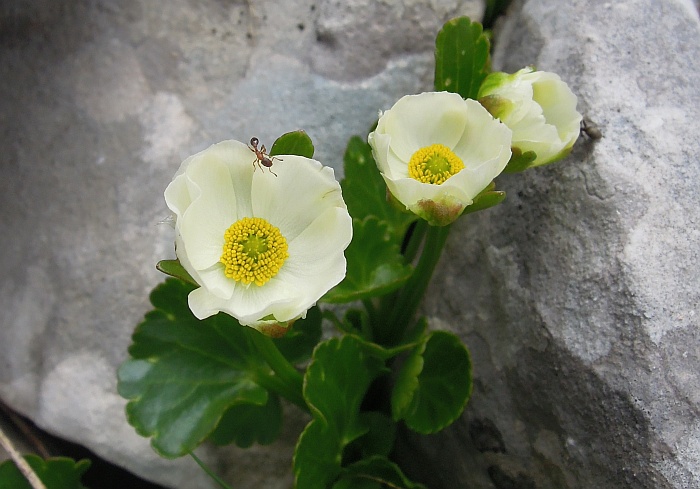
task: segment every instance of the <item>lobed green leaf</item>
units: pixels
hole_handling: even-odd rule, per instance
[[[350,336],[328,340],[318,345],[305,375],[303,393],[314,417],[302,434],[297,445],[294,458],[294,469],[296,480],[296,487],[306,489],[324,489],[340,474],[343,450],[349,443],[366,433],[369,427],[360,415],[360,405],[370,384],[383,369],[383,362],[366,354],[359,342]]]
[[[426,489],[424,485],[413,482],[405,476],[399,467],[385,457],[381,456],[374,456],[359,461],[351,465],[344,469],[341,477],[337,483],[332,486],[332,489],[381,489],[385,487],[407,489]]]
[[[282,408],[278,395],[269,395],[267,404],[261,406],[249,404],[234,405],[225,412],[215,430],[210,437],[211,441],[217,445],[227,445],[233,443],[242,448],[247,448],[257,442],[262,445],[269,445],[279,437],[282,426]]]
[[[514,173],[523,171],[529,168],[536,159],[538,155],[533,151],[527,151],[524,153],[518,148],[512,148],[512,155],[504,171],[506,173]]]
[[[153,448],[164,457],[173,458],[187,454],[211,434],[224,414],[233,406],[243,404],[265,405],[268,401],[268,391],[256,383],[259,375],[269,374],[269,368],[255,353],[251,335],[259,333],[251,328],[241,326],[235,319],[222,313],[202,321],[193,316],[187,305],[187,294],[193,289],[189,284],[169,278],[152,292],[151,301],[155,308],[135,330],[129,352],[132,356],[118,370],[118,392],[129,401],[126,408],[128,422],[143,436],[150,437]]]
[[[489,69],[489,42],[480,23],[470,21],[469,17],[460,17],[447,22],[437,35],[435,57],[436,62],[435,71],[435,90],[457,93],[464,98],[476,99],[482,82],[487,76]]]
[[[337,286],[329,291],[322,299],[327,302],[340,303],[383,295],[402,286],[412,273],[412,267],[406,264],[397,241],[393,239],[388,224],[371,215],[362,220],[353,219],[353,239],[345,253],[347,261],[347,273],[345,279]]]
[[[417,432],[425,434],[435,433],[452,423],[462,412],[471,394],[472,387],[471,362],[467,349],[455,335],[444,331],[435,331],[429,335],[426,342],[420,345],[409,355],[399,373],[392,395],[392,415],[396,421],[403,419],[409,428]]]
[[[35,473],[48,489],[86,489],[81,482],[81,478],[91,465],[90,461],[86,459],[78,461],[63,457],[54,457],[45,460],[38,456],[30,454],[23,457]],[[0,489],[33,489],[11,459],[0,463]]]

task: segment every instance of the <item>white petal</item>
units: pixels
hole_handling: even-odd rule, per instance
[[[190,181],[200,189],[201,195],[192,202],[177,223],[182,236],[185,247],[185,252],[194,268],[202,270],[210,267],[218,261],[222,253],[224,241],[224,232],[236,219],[237,214],[235,193],[228,164],[213,158],[195,160],[188,168],[185,174]]]
[[[429,92],[416,95],[404,96],[388,111],[381,118],[377,128],[377,132],[391,134],[390,148],[400,159],[408,162],[413,154],[419,149],[434,144],[442,144],[452,149],[461,137],[468,117],[464,100],[457,94],[446,92]]]
[[[323,166],[317,161],[295,155],[284,155],[282,161],[274,163],[278,178],[267,172],[260,172],[253,177],[253,215],[267,220],[279,229],[288,242],[292,241],[301,233],[321,214],[330,208],[340,207],[345,208],[340,187],[331,168]]]

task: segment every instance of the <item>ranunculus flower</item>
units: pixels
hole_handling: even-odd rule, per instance
[[[274,173],[252,165],[256,157],[244,143],[230,140],[224,141],[186,159],[165,191],[167,205],[175,215],[176,253],[181,264],[200,286],[188,295],[189,306],[195,316],[202,319],[222,311],[238,319],[240,323],[270,333],[305,315],[321,296],[344,278],[346,271],[344,252],[352,238],[352,223],[332,168],[324,167],[318,162],[301,156],[285,155],[274,161]]]
[[[525,68],[511,75],[504,73],[493,73],[488,76],[481,86],[478,97],[480,102],[496,117],[508,126],[514,132],[512,145],[514,156],[531,151],[536,154],[536,158],[525,167],[532,167],[547,164],[562,158],[568,154],[579,135],[582,117],[576,110],[577,98],[559,76],[553,73]]]
[[[403,97],[390,109],[382,114],[375,130],[368,137],[378,167],[392,195],[409,210],[434,225],[447,225],[454,221],[492,181],[505,167],[510,157],[511,131],[503,124],[495,119],[476,101],[462,99],[460,95],[447,92],[428,92]]]

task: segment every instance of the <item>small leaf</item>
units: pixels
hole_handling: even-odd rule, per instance
[[[375,456],[358,461],[344,469],[340,479],[337,483],[333,485],[332,489],[355,489],[359,488],[368,489],[381,489],[385,487],[407,489],[426,489],[424,485],[413,482],[405,476],[399,467],[385,457],[379,456]]]
[[[31,468],[48,489],[85,489],[81,482],[81,478],[91,465],[90,461],[86,459],[76,462],[70,458],[60,457],[53,457],[45,460],[36,455],[29,454],[24,457]],[[0,489],[32,489],[32,487],[19,470],[11,459],[0,463]]]
[[[180,263],[178,259],[174,260],[162,260],[157,263],[156,268],[161,272],[172,277],[179,279],[195,286],[200,286],[196,282]]]
[[[194,317],[187,306],[187,295],[192,287],[178,280],[169,279],[152,291],[151,300],[156,309],[148,313],[144,321],[136,328],[129,351],[132,358],[120,366],[118,373],[118,392],[129,401],[126,408],[128,421],[141,436],[152,437],[151,445],[163,457],[172,458],[188,454],[212,432],[223,415],[231,406],[242,404],[264,405],[268,400],[268,392],[256,383],[256,378],[263,372],[269,374],[269,368],[257,355],[250,336],[259,333],[251,328],[241,326],[234,318],[221,313],[202,321]]]
[[[389,456],[393,449],[396,433],[396,425],[390,417],[382,413],[374,411],[360,413],[362,421],[368,428],[367,432],[352,444],[356,444],[361,452],[363,459],[375,455]]]
[[[369,428],[361,418],[359,412],[361,403],[370,384],[379,373],[383,371],[383,362],[373,357],[366,355],[358,341],[351,337],[345,336],[341,338],[333,338],[318,345],[305,375],[303,393],[314,417],[302,434],[297,445],[294,458],[295,487],[302,489],[325,489],[329,483],[333,482],[341,470],[343,450],[349,443],[366,433]]]
[[[284,336],[273,340],[276,346],[289,362],[293,364],[302,362],[308,360],[322,336],[322,313],[318,307],[313,307],[307,311],[306,318],[295,321]]]
[[[424,434],[435,433],[452,423],[462,412],[470,396],[472,387],[470,355],[457,336],[447,332],[437,331],[430,334],[426,343],[416,348],[407,359],[399,374],[392,395],[392,413],[395,420],[403,419],[409,428]]]
[[[464,98],[476,99],[482,82],[486,78],[489,68],[489,42],[483,31],[481,24],[477,22],[471,22],[468,17],[460,17],[447,22],[437,36],[436,41],[435,91],[447,91],[457,93]]]
[[[303,394],[314,416],[335,429],[344,445],[366,432],[366,426],[359,421],[358,415],[360,405],[369,384],[383,369],[383,362],[365,353],[359,341],[349,336],[345,336],[340,339],[334,338],[319,344],[314,352],[312,360],[305,374]]]
[[[342,192],[351,217],[362,220],[372,215],[387,223],[391,235],[400,243],[410,223],[416,220],[416,216],[398,209],[387,200],[387,188],[373,158],[370,145],[359,137],[355,136],[349,140],[344,157],[344,164],[345,176],[341,183]]]
[[[350,302],[355,300],[383,295],[401,286],[410,276],[412,272],[412,267],[405,263],[400,251],[400,246],[392,237],[388,225],[384,222],[370,216],[363,220],[353,219],[353,239],[345,253],[347,261],[347,273],[345,279],[337,286],[329,291],[324,297],[324,301],[336,303]]]
[[[314,154],[314,144],[304,130],[298,130],[282,134],[273,144],[269,152],[269,156],[282,155],[296,155],[308,158],[312,158]]]
[[[529,168],[532,162],[537,158],[537,154],[533,151],[528,151],[524,153],[518,148],[512,148],[512,155],[504,171],[506,173],[514,173],[523,171]]]
[[[473,199],[473,203],[465,208],[462,215],[483,210],[499,204],[505,199],[506,195],[505,191],[495,191],[495,182],[491,182],[491,184]]]
[[[343,448],[339,438],[333,431],[331,427],[327,426],[319,419],[314,419],[306,427],[300,436],[296,446],[293,461],[295,480],[295,489],[326,489],[328,484],[334,480],[341,471],[342,452]]]
[[[247,448],[257,442],[262,445],[269,445],[278,438],[282,427],[282,408],[278,396],[270,395],[266,404],[261,406],[249,404],[233,405],[224,415],[210,438],[214,444],[221,446],[233,443],[242,448]]]

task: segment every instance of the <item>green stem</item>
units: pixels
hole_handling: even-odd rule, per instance
[[[450,231],[450,226],[430,226],[427,231],[425,242],[420,258],[412,275],[400,291],[383,328],[382,344],[389,345],[398,343],[413,319],[420,305],[423,296],[428,286],[435,268],[438,262]]]
[[[256,347],[276,375],[259,375],[256,380],[264,387],[275,392],[308,412],[308,407],[303,397],[302,391],[303,385],[303,375],[298,371],[287,360],[282,354],[274,343],[271,338],[261,333],[252,334],[253,341]]]
[[[405,250],[404,255],[406,262],[411,263],[417,255],[424,237],[429,227],[428,222],[420,218],[416,223]]]
[[[233,489],[229,486],[208,467],[207,465],[192,452],[190,452],[190,455],[205,473],[206,473],[217,483],[224,489]]]

